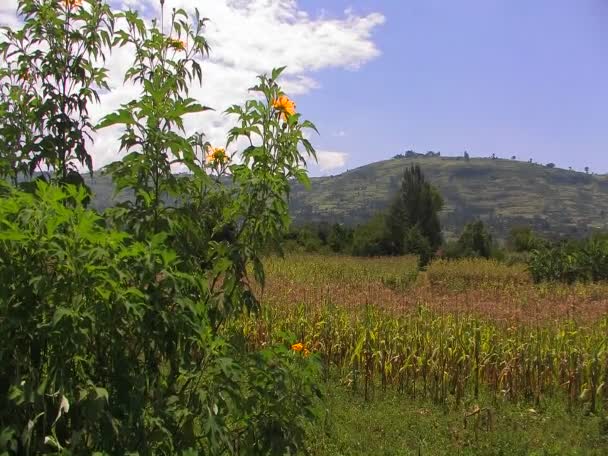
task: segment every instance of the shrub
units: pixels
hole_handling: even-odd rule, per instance
[[[530,272],[535,282],[552,281],[571,283],[578,281],[595,281],[608,280],[608,240],[600,238],[593,238],[578,242],[573,241],[533,251],[528,262]]]
[[[13,66],[33,53],[45,70],[61,79],[67,61],[31,50],[69,31],[70,47],[59,55],[71,62],[68,51],[98,44],[89,54],[103,62],[101,43],[135,47],[135,60],[125,79],[142,84],[142,94],[102,120],[97,129],[113,125],[123,128],[121,147],[127,154],[107,168],[119,190],[130,190],[135,198],[100,215],[86,208],[87,191],[66,181],[78,161],[91,168],[92,159],[81,139],[94,129],[86,114],[87,102],[95,97],[86,86],[66,132],[66,117],[50,119],[42,129],[44,143],[53,149],[37,155],[38,125],[30,125],[33,134],[11,139],[11,153],[0,155],[1,169],[8,173],[43,165],[54,172],[50,184],[41,180],[30,185],[32,192],[25,193],[0,181],[0,279],[5,286],[0,289],[0,333],[7,338],[0,347],[0,453],[33,454],[45,452],[127,454],[294,454],[302,444],[304,422],[313,419],[313,402],[316,394],[314,360],[288,350],[289,337],[278,346],[249,353],[242,332],[231,323],[259,307],[251,285],[264,283],[262,248],[281,239],[288,226],[287,196],[292,178],[308,185],[303,155],[315,157],[315,151],[302,132],[315,125],[302,119],[277,82],[283,69],[259,77],[254,99],[226,111],[239,118],[224,147],[212,147],[200,134],[183,137],[183,116],[207,110],[188,95],[188,84],[202,76],[198,57],[208,50],[202,33],[206,19],[173,10],[168,37],[155,22],[150,28],[134,11],[114,16],[127,24],[113,35],[89,18],[90,10],[110,11],[108,6],[96,1],[20,0],[20,11],[26,13],[25,32],[7,33],[14,40],[0,48],[9,59],[8,70],[0,72],[3,88],[20,69]],[[101,85],[105,72],[79,60],[68,70]],[[225,151],[231,143],[240,144],[244,138],[248,144],[236,162]],[[16,119],[1,98],[0,126]],[[65,114],[56,98],[45,99],[45,109]],[[32,84],[33,96],[45,97],[52,88]],[[70,20],[85,21],[84,34],[70,30]],[[171,166],[182,166],[190,172],[182,178],[171,173]],[[14,48],[25,55],[10,61]],[[176,207],[166,203],[166,196],[181,203]],[[19,46],[23,34],[29,46]]]

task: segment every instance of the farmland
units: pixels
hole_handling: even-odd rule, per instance
[[[531,454],[605,454],[608,448],[604,411],[608,365],[606,346],[608,330],[608,284],[536,285],[531,282],[524,265],[509,266],[488,260],[436,261],[425,272],[417,273],[415,257],[373,259],[321,256],[290,256],[266,260],[267,285],[260,293],[263,313],[242,323],[243,333],[254,348],[281,342],[286,334],[293,334],[319,361],[326,387],[328,423],[323,439],[311,439],[316,454],[371,454],[363,442],[376,442],[380,454],[453,454]],[[377,432],[395,435],[388,440],[378,437]],[[568,432],[557,432],[568,422]]]

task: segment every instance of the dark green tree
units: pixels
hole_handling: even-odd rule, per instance
[[[508,245],[510,249],[516,252],[529,252],[542,247],[543,242],[542,239],[538,238],[530,227],[522,226],[515,226],[510,231],[508,241]]]
[[[387,255],[391,253],[388,244],[388,237],[386,231],[386,219],[384,213],[378,213],[367,222],[356,227],[353,233],[353,254],[360,256],[376,256]]]
[[[412,243],[406,241],[412,228],[417,228],[418,233],[413,238],[423,237],[427,240],[430,251],[434,252],[442,243],[441,229],[438,213],[443,208],[443,201],[437,189],[427,182],[419,166],[414,164],[405,170],[400,189],[393,201],[386,219],[386,232],[390,253],[396,254],[411,253],[419,253],[408,248]]]
[[[492,251],[492,237],[482,221],[481,220],[477,220],[466,225],[458,241],[458,246],[462,256],[468,257],[477,256],[486,258],[490,258]]]
[[[327,241],[327,243],[330,247],[332,251],[337,252],[344,252],[348,250],[352,245],[353,239],[353,232],[352,228],[347,227],[342,224],[335,223],[331,228]]]

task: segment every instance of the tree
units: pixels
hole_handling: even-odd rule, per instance
[[[516,156],[514,154],[511,158],[512,160],[516,160]]]
[[[555,164],[553,163],[548,163],[547,162],[546,167],[551,168],[555,168]]]
[[[492,237],[481,220],[477,220],[466,225],[458,241],[458,245],[461,256],[478,256],[488,258],[491,256],[492,244]]]
[[[419,253],[408,247],[406,240],[411,229],[416,227],[420,235],[427,240],[432,253],[440,246],[442,241],[441,230],[438,214],[443,206],[443,201],[437,189],[426,181],[419,165],[413,165],[405,170],[400,188],[391,205],[386,221],[387,234],[390,253],[396,254],[411,253]]]
[[[353,239],[353,232],[352,228],[347,227],[342,224],[335,223],[331,228],[328,236],[327,243],[334,252],[345,252],[352,245]]]
[[[538,238],[530,227],[520,226],[516,226],[511,229],[508,239],[508,244],[511,249],[517,252],[529,252],[542,246],[542,240]]]
[[[465,151],[464,154],[464,159],[467,161],[471,160],[470,159],[470,157],[467,151]]]
[[[587,165],[584,169],[586,174],[587,173],[588,175],[589,171],[589,167]]]
[[[355,228],[353,235],[353,254],[360,256],[377,256],[390,254],[391,252],[387,244],[386,223],[385,214],[379,213],[366,223],[360,225]]]

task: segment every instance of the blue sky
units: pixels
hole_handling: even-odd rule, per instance
[[[283,83],[286,92],[297,101],[298,110],[318,125],[322,136],[311,138],[319,153],[319,164],[310,166],[311,175],[333,174],[413,149],[420,152],[441,151],[443,155],[460,155],[466,150],[473,156],[515,157],[582,170],[588,165],[595,173],[608,173],[608,0],[165,0],[165,8],[198,8],[211,19],[204,34],[211,44],[211,55],[203,61],[204,86],[191,88],[190,95],[218,111],[186,119],[186,132],[203,131],[214,145],[222,146],[233,121],[222,114],[229,105],[245,101],[257,75],[283,65],[288,66]],[[133,60],[133,49],[115,49],[107,61],[111,91],[101,95],[101,103],[89,109],[95,121],[139,94],[138,86],[123,84],[124,74]],[[97,135],[92,149],[96,169],[120,157],[118,129],[107,129]],[[135,8],[148,19],[160,16],[160,0],[109,0],[115,9]],[[0,0],[0,24],[19,26],[19,19],[15,15],[17,0]]]
[[[586,166],[599,173],[608,172],[608,0],[379,0],[332,1],[310,0],[298,3],[312,15],[341,18],[348,7],[356,14],[382,13],[386,22],[373,29],[372,40],[382,54],[355,71],[338,68],[320,70],[314,76],[320,87],[299,98],[298,107],[320,127],[322,135],[315,142],[322,149],[348,153],[344,169],[391,157],[408,149],[441,151],[445,155],[461,154],[465,149],[473,156],[495,155],[555,164],[582,170]]]

